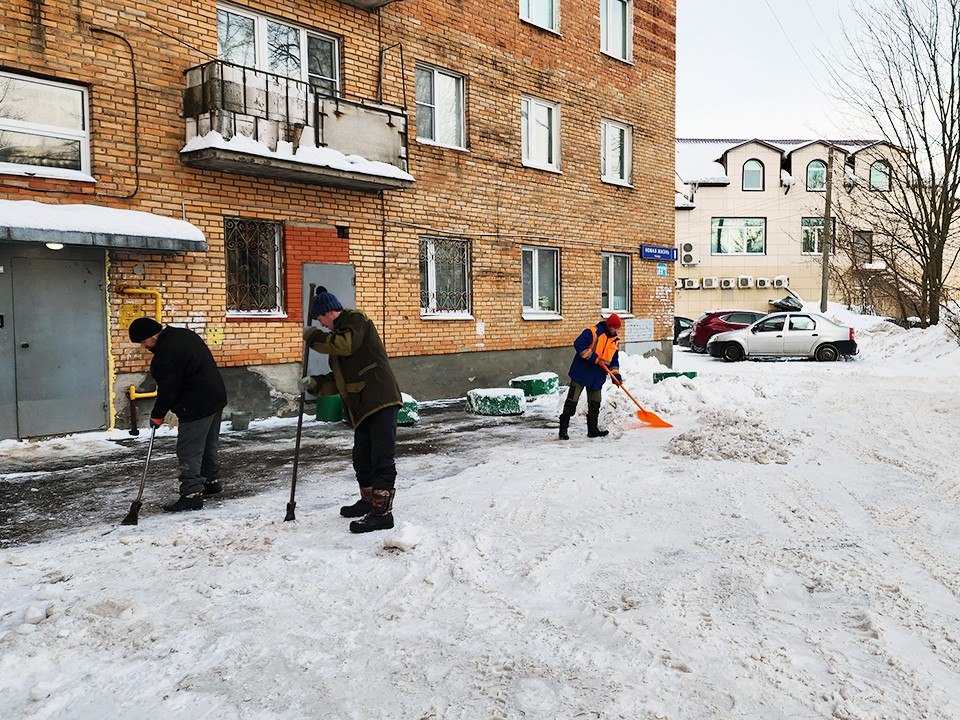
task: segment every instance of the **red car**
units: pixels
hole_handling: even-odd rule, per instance
[[[724,310],[704,313],[694,322],[690,337],[690,349],[697,353],[704,353],[709,339],[714,335],[718,333],[742,328],[752,324],[769,313],[743,310]]]

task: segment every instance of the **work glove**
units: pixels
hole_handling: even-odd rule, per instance
[[[303,338],[308,348],[312,343],[315,337],[322,332],[320,329],[313,326],[308,326],[303,333]]]
[[[622,377],[619,372],[613,372],[613,377],[618,385],[623,383]]]
[[[164,422],[164,418],[155,418],[151,417],[149,420],[149,427],[154,430],[160,428]]]
[[[311,395],[316,395],[318,388],[318,382],[316,378],[312,376],[304,376],[299,381],[299,387],[302,392],[305,392]]]

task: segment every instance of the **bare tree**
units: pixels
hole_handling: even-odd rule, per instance
[[[960,0],[877,0],[873,5],[855,10],[857,30],[843,29],[849,56],[846,63],[832,65],[833,81],[870,136],[877,134],[895,150],[892,163],[884,164],[879,153],[871,168],[871,177],[857,189],[856,218],[848,218],[851,227],[868,228],[873,232],[871,253],[887,267],[882,285],[906,313],[914,307],[923,326],[940,322],[941,303],[952,294],[947,284],[960,252],[960,72]]]

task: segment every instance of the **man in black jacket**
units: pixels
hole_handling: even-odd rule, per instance
[[[151,318],[141,317],[133,321],[129,328],[129,338],[154,354],[149,369],[157,385],[157,396],[150,416],[150,427],[154,430],[162,425],[168,412],[173,411],[178,417],[177,455],[179,466],[180,498],[176,501],[163,507],[170,512],[202,509],[203,497],[221,492],[221,485],[218,479],[220,467],[218,453],[219,434],[222,410],[227,404],[226,390],[217,365],[208,347],[198,335],[189,329],[171,326],[164,327]]]

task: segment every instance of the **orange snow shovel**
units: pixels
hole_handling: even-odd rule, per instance
[[[608,367],[603,362],[599,365],[608,373],[615,384],[622,389],[638,408],[637,414],[637,418],[643,422],[655,427],[662,428],[669,428],[673,426],[660,418],[655,413],[645,410],[626,388],[622,384]]]

